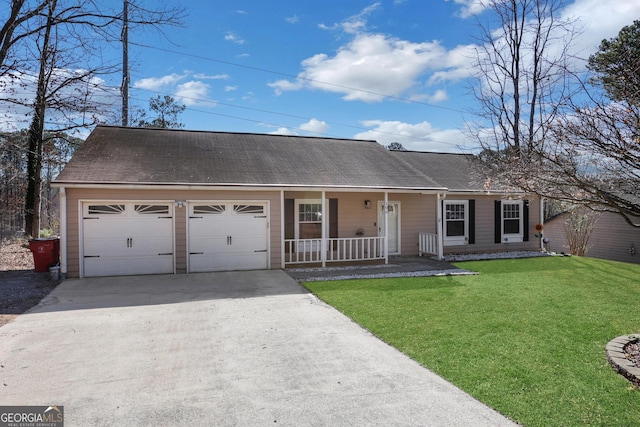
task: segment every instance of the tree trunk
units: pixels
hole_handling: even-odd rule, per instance
[[[36,110],[42,110],[42,113],[36,111],[29,130],[28,143],[28,157],[27,162],[28,180],[27,191],[25,201],[25,232],[32,237],[38,237],[40,228],[40,211],[41,199],[40,195],[41,189],[41,183],[43,136],[43,127],[44,121],[42,120],[44,108],[40,109],[36,107]]]
[[[43,143],[44,122],[46,107],[46,92],[50,74],[54,67],[50,62],[52,53],[50,43],[51,30],[54,24],[53,15],[58,1],[54,0],[50,2],[47,23],[40,53],[39,73],[34,108],[34,116],[28,134],[28,159],[27,164],[28,180],[27,191],[25,199],[25,232],[33,237],[39,237],[40,225],[40,212],[42,159]]]

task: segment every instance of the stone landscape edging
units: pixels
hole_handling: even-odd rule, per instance
[[[640,341],[640,334],[631,334],[617,337],[610,341],[605,347],[607,360],[616,371],[632,382],[635,386],[640,388],[640,367],[636,366],[633,362],[626,357],[624,347],[629,344]]]

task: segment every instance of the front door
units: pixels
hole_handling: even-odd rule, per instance
[[[400,202],[388,202],[388,245],[389,255],[396,255],[400,254]],[[385,236],[385,226],[384,203],[383,201],[378,201],[378,226],[379,236]]]

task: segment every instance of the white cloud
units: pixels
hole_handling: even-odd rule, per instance
[[[477,15],[483,12],[488,6],[488,2],[481,0],[452,0],[457,4],[461,5],[458,15],[463,18],[466,18]],[[447,1],[452,1],[450,0],[444,0]]]
[[[231,32],[229,32],[224,36],[224,40],[228,41],[241,45],[245,43],[245,40],[241,38],[235,34]]]
[[[300,125],[300,129],[308,132],[321,134],[326,133],[329,127],[327,123],[323,121],[314,118],[309,121]]]
[[[203,103],[210,103],[206,100],[210,86],[208,84],[198,81],[190,81],[177,86],[175,94],[176,100],[181,101],[185,106],[195,105]]]
[[[293,15],[293,16],[284,18],[286,19],[284,20],[289,23],[294,24],[299,22],[299,18],[297,15]]]
[[[370,120],[362,122],[363,126],[372,128],[371,130],[359,133],[353,136],[357,139],[377,140],[381,145],[388,145],[393,142],[400,142],[407,150],[422,151],[453,152],[461,151],[464,148],[470,149],[470,146],[465,147],[466,142],[468,145],[468,140],[460,129],[454,129],[442,130],[434,128],[432,124],[426,121],[414,124],[397,121]]]
[[[54,98],[49,102],[56,102],[59,108],[48,108],[46,128],[50,130],[67,127],[71,124],[90,123],[94,114],[99,122],[113,123],[116,118],[110,115],[121,102],[119,89],[108,86],[102,78],[94,77],[84,81],[62,87],[56,91]],[[7,131],[15,131],[28,128],[33,116],[33,109],[32,104],[36,94],[37,80],[36,75],[14,71],[0,76],[0,130]],[[50,78],[52,88],[57,87],[67,81],[78,78],[86,74],[86,70],[78,69],[74,70],[58,68],[54,70]],[[84,111],[77,111],[68,105],[80,105],[86,102]],[[75,130],[72,132],[86,138],[86,130]],[[6,102],[9,98],[14,102]]]
[[[562,11],[561,19],[578,18],[583,26],[583,31],[577,39],[574,48],[574,52],[579,56],[585,58],[596,52],[602,40],[612,38],[617,36],[622,27],[632,24],[634,20],[640,18],[640,0],[611,1],[593,0],[576,0]]]
[[[296,81],[281,80],[268,84],[279,94],[285,91],[306,88],[317,89],[344,94],[343,99],[370,102],[382,101],[385,95],[398,96],[416,84],[418,78],[428,70],[440,68],[444,64],[451,62],[447,57],[447,50],[436,41],[432,42],[415,43],[385,36],[381,34],[359,34],[355,39],[340,49],[333,58],[325,54],[319,54],[302,61],[303,70]]]
[[[209,75],[201,73],[197,73],[192,76],[197,79],[208,80],[225,80],[230,78],[230,76],[226,74]]]
[[[160,77],[153,77],[145,78],[138,80],[134,82],[133,87],[146,90],[156,91],[166,86],[172,85],[185,78],[186,74],[181,75],[175,74],[172,74]]]
[[[413,101],[425,101],[431,103],[435,103],[442,102],[448,99],[448,95],[447,91],[443,89],[440,89],[435,91],[435,92],[431,94],[427,94],[415,95],[410,98]]]
[[[276,130],[268,133],[274,135],[278,135],[293,136],[298,135],[297,133],[286,127],[281,127]]]
[[[229,92],[237,90],[238,87],[237,86],[233,86],[227,85],[229,86],[225,86],[224,90],[225,92]]]
[[[381,3],[378,2],[366,7],[361,11],[359,13],[348,18],[344,21],[340,23],[335,23],[329,26],[324,24],[320,24],[319,28],[327,30],[337,30],[339,29],[349,34],[356,34],[365,31],[367,26],[367,18],[380,7]]]

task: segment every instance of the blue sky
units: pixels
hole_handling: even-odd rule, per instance
[[[465,122],[476,118],[470,112],[476,105],[469,84],[479,20],[484,22],[491,17],[478,0],[325,0],[321,2],[301,0],[250,0],[184,2],[187,13],[183,28],[167,28],[165,38],[154,31],[130,31],[131,104],[147,107],[149,98],[168,94],[188,107],[180,118],[186,129],[222,131],[292,134],[349,138],[374,139],[385,145],[395,141],[412,150],[457,152],[473,150],[476,144],[463,133]],[[569,0],[561,15],[580,19],[583,31],[573,51],[585,58],[596,51],[601,39],[615,37],[621,28],[640,18],[640,0]],[[152,0],[138,0],[153,7]],[[117,87],[120,82],[116,77],[112,84]],[[120,0],[108,0],[116,6]]]

